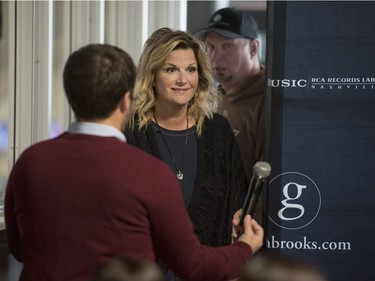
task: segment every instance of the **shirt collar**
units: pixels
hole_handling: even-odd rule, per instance
[[[102,124],[91,122],[73,122],[69,127],[68,132],[74,134],[83,134],[99,136],[104,137],[115,137],[124,142],[126,142],[126,138],[124,134],[122,132],[115,128],[109,125]]]

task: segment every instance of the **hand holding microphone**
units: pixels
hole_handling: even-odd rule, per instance
[[[245,218],[245,216],[249,214],[253,218],[254,213],[261,191],[266,179],[267,179],[271,172],[271,165],[267,162],[259,161],[254,164],[253,170],[253,175],[249,185],[245,200],[243,206],[241,215],[239,220],[237,234],[237,238],[242,234],[242,230]]]
[[[264,239],[264,231],[263,229],[255,220],[251,219],[250,215],[246,215],[243,221],[244,221],[244,231],[238,239],[238,241],[242,241],[250,246],[253,252],[253,254],[257,252],[263,245]]]

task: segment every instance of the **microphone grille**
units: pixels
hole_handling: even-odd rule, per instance
[[[269,163],[267,162],[261,161],[257,161],[259,162],[256,162],[253,168],[253,174],[260,178],[266,178],[270,175],[271,171],[271,167]]]

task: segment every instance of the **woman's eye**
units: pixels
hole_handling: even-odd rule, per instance
[[[176,68],[174,67],[166,67],[165,66],[164,71],[168,73],[172,73],[172,72],[176,71]]]
[[[195,67],[190,67],[186,70],[191,73],[198,71],[197,70],[197,68]]]

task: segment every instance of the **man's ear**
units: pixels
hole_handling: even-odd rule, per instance
[[[120,104],[120,108],[122,112],[128,111],[129,112],[131,111],[132,103],[131,92],[129,91],[125,93],[122,99]]]
[[[250,44],[250,51],[251,57],[258,56],[259,52],[259,40],[255,39],[253,39],[252,41],[251,39],[249,46]]]

